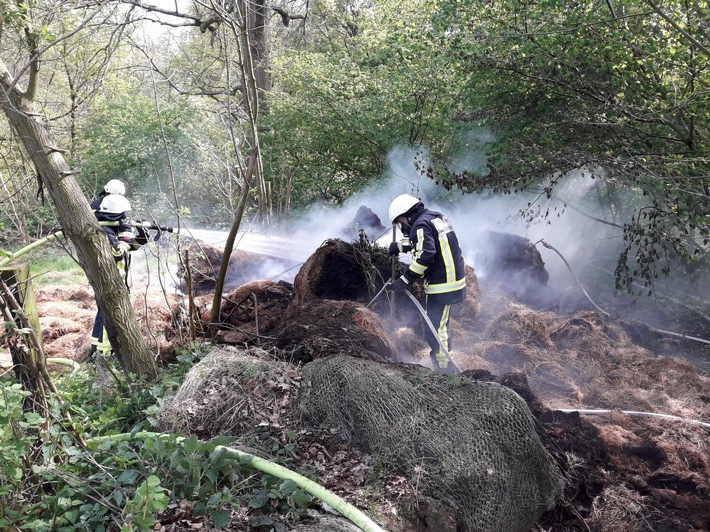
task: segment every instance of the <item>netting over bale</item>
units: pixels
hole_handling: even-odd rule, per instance
[[[394,359],[394,349],[377,314],[352,301],[314,300],[302,306],[291,310],[278,332],[275,345],[289,361],[305,363],[315,359],[340,354],[345,354],[365,358],[385,361]]]
[[[221,435],[242,436],[250,432],[261,423],[268,425],[280,425],[291,413],[292,394],[297,390],[297,382],[300,378],[300,372],[287,364],[272,361],[266,352],[258,348],[242,350],[230,346],[215,348],[189,371],[177,393],[164,403],[158,415],[159,430],[170,432],[178,431],[209,438]]]
[[[513,391],[495,383],[442,377],[420,367],[407,365],[385,365],[365,360],[339,356],[314,361],[304,367],[304,385],[299,396],[299,407],[306,420],[321,428],[336,432],[362,450],[382,458],[384,464],[406,470],[428,494],[443,501],[456,510],[460,529],[468,531],[528,531],[543,512],[553,507],[561,491],[561,477],[553,459],[545,449],[536,432],[534,419],[525,402]]]

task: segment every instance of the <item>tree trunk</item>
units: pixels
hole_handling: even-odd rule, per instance
[[[48,128],[26,103],[14,84],[14,80],[2,61],[0,61],[0,107],[20,137],[38,173],[38,179],[48,191],[57,209],[57,215],[65,234],[76,247],[79,261],[106,315],[109,338],[116,354],[125,369],[140,376],[154,377],[157,373],[157,366],[140,333],[136,317],[130,302],[127,288],[111,255],[108,241],[89,206],[88,202],[61,153],[56,148],[51,133]]]

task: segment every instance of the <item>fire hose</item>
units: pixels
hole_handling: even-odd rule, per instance
[[[434,337],[437,341],[442,351],[445,355],[449,362],[449,363],[456,373],[461,373],[461,371],[453,360],[448,350],[439,336],[436,329],[423,308],[419,302],[413,294],[407,290],[404,290],[405,294],[409,297],[421,315]],[[366,306],[367,309],[375,300],[379,298],[381,294],[385,292],[386,288],[393,282],[390,279]]]
[[[5,258],[0,261],[0,267],[3,267],[29,252],[50,242],[64,238],[64,231],[57,231],[36,241],[13,253],[9,252],[4,252]],[[145,221],[136,221],[131,223],[135,227],[140,227],[146,229],[156,230],[157,232],[155,240],[157,240],[162,232],[178,234],[180,229]],[[103,222],[97,222],[102,226],[117,226],[118,222]]]

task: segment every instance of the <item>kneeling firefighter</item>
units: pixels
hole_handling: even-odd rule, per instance
[[[392,291],[401,292],[419,279],[423,279],[426,298],[426,313],[437,332],[438,340],[430,329],[425,329],[426,339],[431,349],[430,355],[435,366],[440,373],[456,373],[441,345],[450,350],[449,322],[451,305],[462,303],[466,295],[465,263],[459,246],[458,239],[451,224],[443,214],[426,209],[423,203],[417,198],[408,194],[404,194],[394,198],[389,207],[389,216],[391,223],[398,224],[405,238],[399,242],[392,242],[389,247],[390,256],[411,251],[413,260],[404,274],[392,283]]]
[[[113,257],[127,284],[127,276],[130,265],[130,252],[138,249],[147,242],[148,236],[142,228],[138,228],[139,234],[134,233],[134,225],[126,215],[131,209],[130,201],[120,193],[107,193],[101,200],[94,209],[97,220],[101,222],[113,222],[113,225],[103,225],[102,228],[109,241]],[[97,353],[107,356],[111,354],[112,348],[107,335],[104,322],[104,314],[99,301],[97,299],[97,311],[92,332],[91,351],[92,356]]]

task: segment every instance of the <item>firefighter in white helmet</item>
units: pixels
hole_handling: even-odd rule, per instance
[[[404,274],[392,283],[392,291],[402,292],[419,279],[423,279],[426,298],[426,312],[437,332],[442,344],[450,351],[449,321],[451,305],[458,304],[465,300],[466,292],[465,264],[454,229],[445,216],[440,213],[426,209],[423,203],[417,198],[405,193],[395,198],[391,203],[389,209],[389,218],[392,224],[398,224],[404,237],[403,241],[390,243],[389,252],[393,256],[403,252],[412,252],[412,261]],[[426,339],[431,349],[430,355],[435,366],[440,373],[451,373],[455,371],[451,366],[448,358],[433,333],[425,328]]]
[[[113,258],[126,281],[130,264],[130,252],[139,248],[147,242],[147,234],[142,230],[137,236],[134,232],[134,226],[127,214],[131,209],[130,201],[120,192],[125,192],[125,188],[119,180],[113,180],[108,182],[103,192],[106,192],[94,210],[97,220],[101,222],[108,222],[112,225],[102,225],[102,229],[108,238]],[[98,352],[103,355],[107,355],[111,353],[112,348],[105,329],[104,314],[97,299],[97,312],[92,332],[91,351],[92,355]],[[109,185],[119,183],[121,187],[113,188]]]
[[[121,180],[115,179],[110,179],[105,185],[97,197],[90,202],[90,206],[95,213],[105,197],[111,195],[116,195],[125,196],[126,188],[125,190],[125,185]]]

